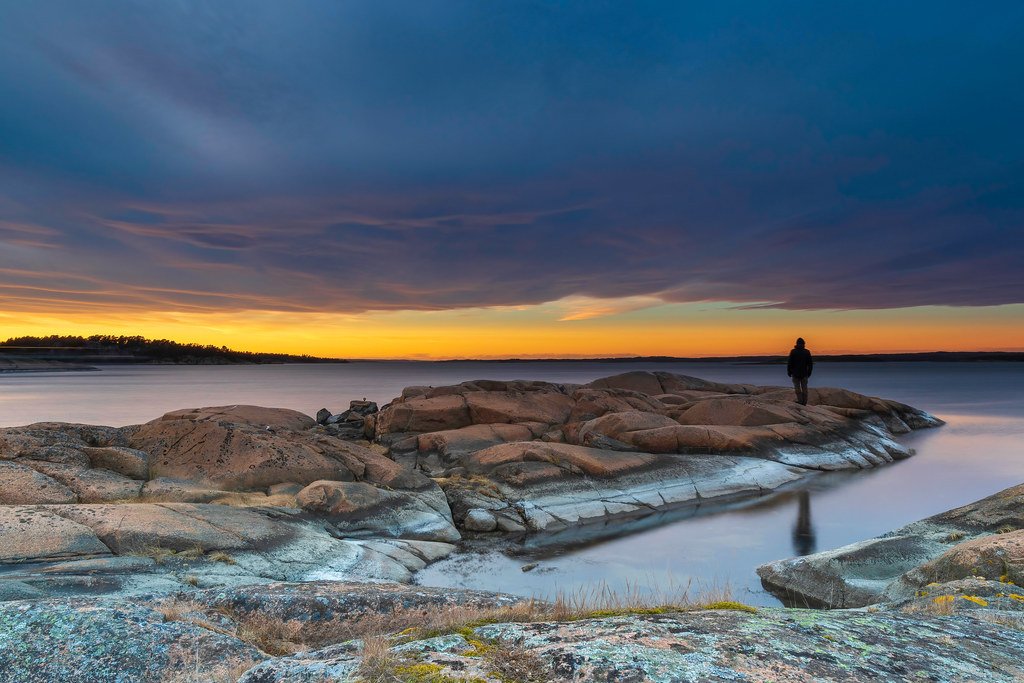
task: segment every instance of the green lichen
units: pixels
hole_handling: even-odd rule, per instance
[[[454,677],[445,673],[444,667],[431,663],[411,663],[396,665],[393,671],[396,679],[402,683],[486,683],[485,679],[477,677],[471,678]]]
[[[708,610],[729,610],[740,611],[755,614],[757,613],[757,609],[751,606],[735,601],[717,601],[703,606],[703,609]]]

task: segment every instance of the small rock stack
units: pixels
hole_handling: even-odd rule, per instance
[[[316,417],[317,423],[324,426],[325,430],[333,436],[345,439],[363,439],[372,438],[373,432],[373,419],[367,426],[367,418],[377,413],[379,409],[377,402],[365,400],[351,400],[349,409],[339,414],[334,415],[328,409],[323,408],[318,411]]]

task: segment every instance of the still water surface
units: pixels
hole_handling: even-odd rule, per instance
[[[737,506],[683,510],[595,530],[590,536],[568,535],[540,542],[535,538],[502,552],[473,548],[421,571],[417,579],[423,584],[473,587],[542,596],[604,584],[616,589],[690,583],[700,586],[728,586],[736,598],[754,604],[776,604],[761,588],[753,569],[759,564],[813,548],[823,550],[879,534],[919,518],[969,502],[1024,481],[1024,363],[818,363],[811,384],[843,387],[910,403],[947,420],[947,426],[906,436],[903,441],[917,450],[916,457],[877,470],[815,477],[802,486]],[[338,412],[358,397],[385,403],[409,385],[442,385],[473,379],[529,379],[579,383],[635,369],[664,370],[722,381],[780,385],[787,380],[781,366],[714,363],[490,363],[362,362],[326,365],[222,366],[123,366],[95,372],[0,375],[0,427],[47,420],[122,425],[147,421],[176,408],[250,403],[291,408],[313,415],[322,406]],[[794,535],[801,496],[810,500],[810,534]],[[523,564],[540,563],[532,572],[520,571]]]

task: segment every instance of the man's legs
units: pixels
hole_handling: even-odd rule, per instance
[[[799,377],[792,377],[797,402],[803,405],[807,405],[808,397],[808,381],[806,377],[801,378]]]

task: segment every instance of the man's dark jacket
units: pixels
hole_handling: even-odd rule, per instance
[[[788,375],[795,378],[807,378],[811,376],[813,368],[813,362],[811,354],[809,350],[803,347],[795,347],[790,352],[788,361],[787,370]]]

